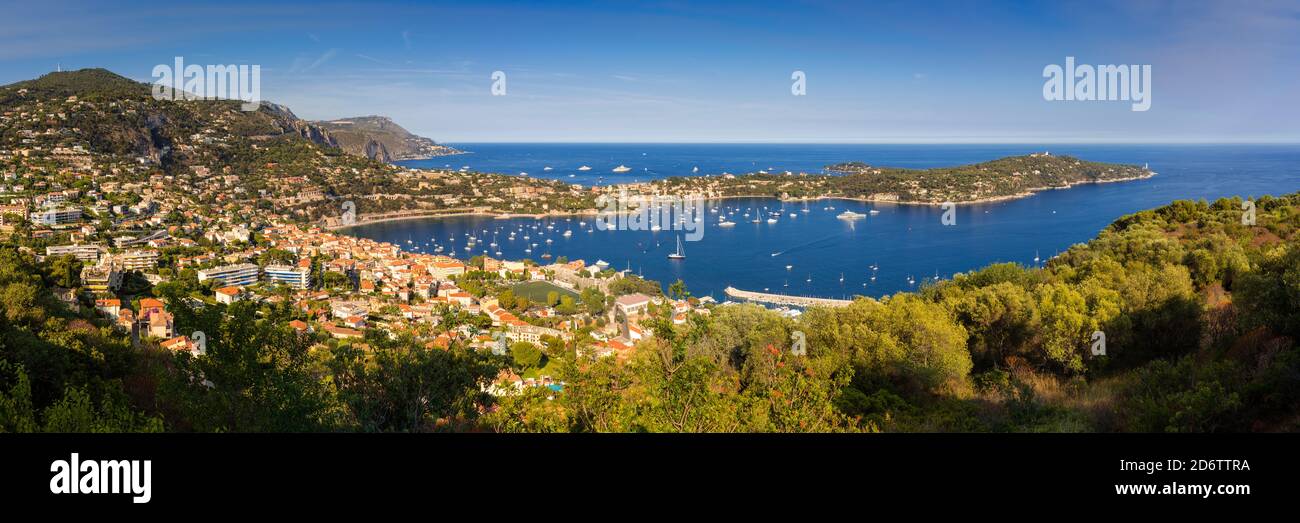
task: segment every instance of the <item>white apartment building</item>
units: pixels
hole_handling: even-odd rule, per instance
[[[257,265],[249,263],[243,263],[198,270],[197,275],[199,281],[216,280],[227,286],[245,286],[258,282],[260,271]]]

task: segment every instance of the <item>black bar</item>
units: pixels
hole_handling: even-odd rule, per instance
[[[266,434],[63,435],[6,435],[0,438],[0,458],[5,464],[0,497],[9,506],[111,509],[115,512],[148,513],[199,506],[218,513],[271,504],[287,504],[309,510],[408,503],[433,498],[499,509],[523,499],[538,499],[526,505],[563,508],[577,493],[645,500],[660,488],[688,499],[730,494],[777,499],[789,496],[814,496],[828,504],[873,499],[885,504],[949,502],[1054,505],[1087,512],[1121,506],[1177,510],[1282,505],[1296,496],[1297,437],[1278,434],[1105,435],[909,434],[837,435],[700,435]],[[72,452],[84,460],[151,460],[151,500],[135,505],[130,494],[54,494],[50,492],[51,462],[70,459]],[[1249,495],[1116,495],[1116,485],[1249,485]],[[1138,464],[1161,463],[1162,471],[1121,470],[1121,460]],[[1168,471],[1169,459],[1183,462],[1184,470]],[[1191,470],[1198,465],[1212,465],[1214,470]]]

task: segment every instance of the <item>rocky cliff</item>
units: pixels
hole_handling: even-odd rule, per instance
[[[399,160],[424,159],[443,155],[456,154],[460,152],[452,148],[438,144],[432,140],[412,134],[388,118],[380,116],[366,116],[326,121],[311,122],[311,124],[325,130],[335,141],[338,147],[351,154],[363,155],[373,159],[388,162]]]

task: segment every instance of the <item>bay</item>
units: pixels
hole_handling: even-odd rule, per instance
[[[1023,199],[956,207],[956,225],[943,226],[939,207],[828,200],[785,204],[770,198],[732,199],[709,203],[720,211],[735,210],[733,228],[717,227],[717,213],[707,213],[702,240],[685,243],[686,260],[668,260],[666,255],[675,250],[677,233],[670,231],[592,231],[591,217],[498,220],[487,217],[459,217],[377,223],[351,228],[344,232],[428,252],[437,244],[460,258],[499,250],[505,259],[540,258],[545,253],[593,262],[599,259],[666,284],[681,278],[695,296],[711,295],[721,300],[724,287],[819,297],[881,296],[915,288],[928,278],[946,277],[1002,261],[1035,266],[1075,243],[1087,241],[1118,217],[1178,200],[1286,194],[1300,190],[1300,145],[1102,145],[1098,144],[892,145],[822,144],[451,144],[472,153],[400,163],[412,167],[470,166],[474,170],[552,178],[585,185],[635,182],[664,177],[759,171],[820,172],[826,164],[857,160],[876,165],[922,168],[955,165],[1044,151],[1104,162],[1147,164],[1159,174],[1151,179],[1044,191]],[[785,209],[777,223],[750,223],[741,211],[758,212]],[[880,213],[850,222],[835,217],[846,209],[865,214],[873,208]],[[466,233],[484,240],[471,251],[464,250]],[[610,172],[618,164],[633,170],[621,175]],[[521,231],[534,232],[526,242]],[[487,246],[495,236],[498,247]]]

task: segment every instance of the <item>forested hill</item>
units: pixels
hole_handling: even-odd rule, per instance
[[[0,151],[20,160],[8,163],[23,176],[34,175],[38,181],[116,186],[146,184],[158,189],[151,197],[169,208],[206,209],[234,202],[305,220],[338,210],[334,200],[377,198],[363,206],[366,212],[379,212],[408,205],[407,200],[382,198],[374,195],[409,195],[416,190],[401,178],[397,167],[359,155],[346,155],[327,131],[296,116],[289,108],[265,101],[254,111],[243,111],[239,101],[215,100],[155,100],[150,85],[136,82],[99,68],[50,74],[34,79],[0,87]]]
[[[861,162],[838,163],[826,167],[827,174],[760,171],[738,175],[671,177],[648,183],[657,191],[679,194],[702,194],[719,197],[837,198],[851,198],[871,201],[921,204],[968,203],[1023,197],[1040,190],[1064,188],[1083,183],[1104,183],[1143,179],[1157,174],[1144,166],[1095,162],[1045,152],[1003,158],[975,164],[923,169],[872,166]]]
[[[19,133],[26,131],[41,132],[53,127],[90,145],[92,152],[143,157],[155,161],[171,172],[216,159],[186,153],[198,141],[219,141],[236,147],[241,139],[265,140],[272,137],[291,136],[306,139],[321,145],[333,147],[329,137],[281,106],[265,103],[256,111],[241,111],[238,101],[214,101],[188,102],[153,99],[150,84],[136,82],[103,69],[85,69],[76,71],[50,73],[38,78],[0,87],[0,110],[20,111],[47,105],[65,105],[88,109],[65,111],[60,121],[34,121],[8,128],[8,132]]]
[[[1243,224],[1242,200],[1182,201],[1119,219],[1086,244],[1074,246],[1039,270],[1011,264],[995,265],[876,302],[863,299],[841,309],[810,309],[797,320],[751,305],[713,306],[713,312],[676,325],[671,307],[651,308],[653,337],[639,342],[629,359],[595,358],[570,347],[547,348],[565,386],[558,392],[539,386],[519,395],[490,396],[482,385],[513,365],[509,357],[471,350],[456,340],[445,350],[369,329],[362,345],[295,333],[286,323],[308,313],[284,303],[242,301],[192,310],[168,285],[153,288],[175,312],[176,330],[209,332],[206,356],[133,346],[82,303],[69,307],[55,297],[54,289],[74,286],[77,272],[69,257],[53,257],[44,263],[10,245],[0,246],[0,431],[354,431],[494,430],[499,431],[1192,431],[1300,431],[1300,195],[1257,198],[1254,224]],[[807,335],[807,356],[792,356],[787,346],[794,330]],[[1104,355],[1093,353],[1097,331],[1105,334]]]
[[[1059,156],[1048,153],[1037,153],[1028,155],[1008,157],[976,164],[926,169],[911,169],[891,167],[875,167],[859,162],[842,163],[828,166],[826,170],[846,174],[833,180],[832,185],[845,196],[887,201],[939,203],[948,201],[965,202],[1020,196],[1042,189],[1066,188],[1076,184],[1133,180],[1155,175],[1149,169],[1140,166],[1086,161],[1068,156]]]
[[[95,110],[71,114],[73,127],[81,129],[82,136],[100,152],[143,156],[154,159],[166,166],[185,167],[202,160],[185,156],[178,146],[188,143],[187,137],[197,134],[206,135],[207,139],[237,143],[241,138],[259,140],[282,136],[298,137],[322,147],[338,149],[357,156],[385,161],[454,152],[427,139],[411,135],[384,117],[369,117],[347,126],[333,122],[312,122],[298,118],[288,107],[264,101],[257,111],[242,111],[237,101],[206,101],[194,103],[153,100],[152,85],[131,80],[104,69],[84,69],[76,71],[50,73],[38,78],[0,87],[0,110],[18,108],[35,101],[66,102],[70,97],[93,106]],[[388,121],[388,126],[372,125],[374,119]]]

